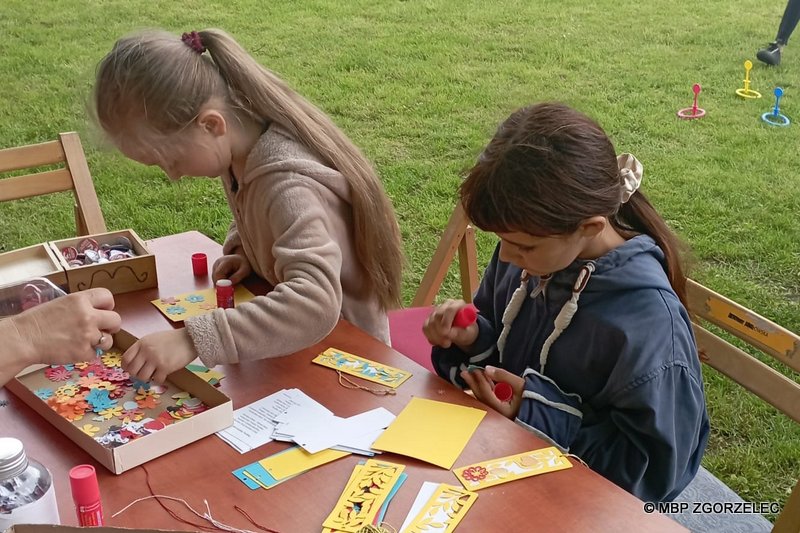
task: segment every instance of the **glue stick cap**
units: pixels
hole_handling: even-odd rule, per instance
[[[95,469],[92,465],[86,464],[73,467],[69,473],[71,491],[75,505],[90,505],[100,500],[100,493]]]
[[[221,279],[217,280],[216,285],[218,287],[230,287],[232,286],[232,282],[230,280],[226,279]]]

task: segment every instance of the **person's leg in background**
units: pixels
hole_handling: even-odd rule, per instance
[[[787,43],[789,38],[800,20],[800,0],[789,0],[784,12],[775,41],[771,43],[765,48],[758,51],[757,58],[761,61],[769,65],[779,65],[781,58],[781,50]]]

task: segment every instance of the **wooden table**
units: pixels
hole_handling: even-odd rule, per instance
[[[382,405],[397,415],[413,395],[480,408],[482,404],[345,321],[341,321],[325,341],[290,356],[219,367],[226,375],[220,389],[232,398],[236,409],[284,388],[298,387],[340,416],[347,417]],[[287,448],[287,444],[274,442],[242,455],[213,435],[145,464],[154,493],[181,498],[198,510],[204,509],[203,499],[207,499],[215,519],[242,529],[258,530],[232,507],[237,504],[259,523],[279,532],[316,532],[334,506],[353,468],[362,457],[352,455],[315,469],[269,490],[248,490],[230,471]],[[459,532],[571,531],[683,531],[679,525],[665,517],[644,513],[642,502],[574,460],[574,468],[484,489],[458,528]],[[196,529],[174,520],[152,499],[142,501],[114,519],[110,516],[136,499],[148,495],[144,469],[139,466],[119,476],[111,474],[19,400],[3,389],[0,398],[9,404],[0,409],[0,435],[21,438],[29,455],[46,465],[54,475],[63,524],[76,524],[68,483],[68,469],[79,463],[92,463],[97,467],[107,525],[182,530]],[[211,267],[222,247],[196,231],[150,240],[148,244],[157,257],[159,288],[117,296],[117,308],[124,318],[123,327],[137,336],[171,327],[149,300],[211,286],[210,278],[193,278],[190,257],[193,252],[206,252]],[[399,388],[396,396],[381,397],[340,387],[335,372],[309,362],[329,345],[412,372],[413,377]],[[540,439],[490,409],[456,463],[456,467],[547,446]],[[413,459],[388,453],[379,457],[406,465],[407,480],[390,504],[384,521],[399,528],[424,480],[459,484],[452,472]],[[166,501],[181,517],[199,523],[182,505]],[[267,286],[262,283],[249,288],[263,293]]]

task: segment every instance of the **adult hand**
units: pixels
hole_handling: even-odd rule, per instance
[[[464,347],[473,344],[478,336],[478,326],[476,321],[465,328],[453,327],[453,321],[457,312],[468,304],[461,300],[448,300],[433,310],[426,320],[423,326],[423,332],[431,345],[448,348],[453,344]]]
[[[95,357],[97,347],[107,351],[113,344],[112,333],[119,331],[121,324],[121,317],[114,310],[114,299],[111,292],[103,288],[95,288],[61,297],[39,305],[9,319],[13,322],[21,341],[29,347],[22,353],[28,364],[40,363],[49,364],[64,364],[91,360]]]
[[[155,381],[163,384],[169,374],[184,367],[196,358],[197,354],[191,339],[186,329],[181,329],[158,332],[143,337],[126,350],[122,358],[122,366],[131,375],[142,381]]]
[[[218,279],[229,279],[234,285],[237,284],[249,275],[252,271],[252,267],[246,257],[242,255],[236,254],[234,255],[225,255],[216,260],[212,269],[212,279],[215,284]]]
[[[521,403],[525,380],[521,377],[499,368],[487,365],[484,370],[462,371],[460,374],[478,400],[512,420],[516,418]],[[513,397],[507,402],[500,401],[494,394],[494,387],[496,382],[506,382],[512,387]]]

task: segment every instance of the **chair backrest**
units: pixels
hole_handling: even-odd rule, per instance
[[[432,305],[456,253],[459,253],[459,267],[462,292],[462,299],[467,302],[471,302],[473,294],[477,290],[479,282],[475,236],[475,232],[459,202],[455,208],[447,224],[412,302],[412,307],[423,307]]]
[[[741,385],[800,424],[800,384],[764,363],[756,357],[740,349],[703,327],[703,322],[711,323],[743,341],[764,356],[773,358],[795,371],[800,371],[800,337],[788,330],[690,279],[687,284],[687,292],[690,310],[697,321],[693,324],[699,353],[702,361]],[[774,532],[800,532],[800,481],[798,481],[775,524]]]
[[[800,424],[800,384],[764,363],[756,357],[736,347],[704,327],[703,322],[711,323],[745,342],[765,356],[774,358],[795,371],[800,372],[800,337],[792,332],[692,280],[687,281],[687,290],[690,310],[696,321],[693,325],[701,360],[744,387]],[[474,232],[460,203],[454,210],[414,299],[413,307],[431,305],[453,259],[457,250],[459,255],[462,289],[465,301],[471,301],[471,296],[478,285],[477,258]],[[800,481],[798,481],[776,522],[773,531],[777,533],[800,533]]]
[[[61,164],[60,168],[35,172],[10,178],[0,179],[0,202],[14,200],[59,192],[72,191],[75,199],[74,209],[77,235],[105,233],[107,230],[80,139],[76,132],[61,133],[58,140],[0,150],[0,173],[32,169]]]

